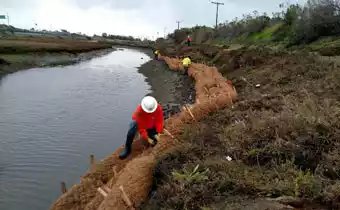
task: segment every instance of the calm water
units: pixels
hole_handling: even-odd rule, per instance
[[[125,49],[124,51],[115,51],[108,55],[75,65],[64,67],[32,69],[10,75],[0,80],[0,210],[46,210],[60,195],[60,182],[65,181],[68,187],[79,182],[79,177],[89,168],[89,155],[94,154],[96,159],[101,159],[108,155],[125,142],[125,137],[131,115],[143,96],[148,93],[149,87],[144,81],[144,77],[137,73],[136,67],[151,59],[146,55],[137,51]]]

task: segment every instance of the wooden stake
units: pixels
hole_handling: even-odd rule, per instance
[[[95,163],[94,159],[94,155],[90,155],[90,162],[91,166],[94,165],[94,161]]]
[[[196,120],[190,109],[187,105],[184,105],[184,106],[189,113],[191,117],[192,117],[195,122]]]
[[[108,194],[102,189],[100,187],[96,190],[99,192],[105,197],[107,197]]]
[[[205,91],[209,94],[210,93],[208,89],[204,86]]]
[[[231,103],[232,106],[233,104],[233,102],[229,91],[228,93],[228,97]]]
[[[104,185],[104,186],[101,187],[108,193],[112,190],[108,187]]]
[[[164,133],[174,139],[177,140],[168,130],[164,129],[163,128]]]
[[[120,185],[119,189],[121,190],[123,199],[130,208],[135,209],[133,206],[132,202],[131,201],[126,194],[122,185]]]
[[[114,178],[118,177],[117,176],[117,173],[116,166],[113,167]]]
[[[61,182],[61,188],[62,194],[65,194],[67,192],[66,183],[65,182]]]

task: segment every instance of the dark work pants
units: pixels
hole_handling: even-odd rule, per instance
[[[136,135],[138,131],[138,129],[137,122],[133,120],[133,121],[130,122],[129,129],[127,135],[126,143],[126,147],[129,152],[131,152],[131,146]],[[148,136],[150,138],[156,141],[157,141],[154,136],[158,134],[155,127],[152,128],[147,130]]]
[[[188,73],[189,65],[188,67],[184,67],[185,73],[184,71],[184,75],[188,75]]]

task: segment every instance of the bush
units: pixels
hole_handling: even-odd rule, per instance
[[[312,42],[321,37],[325,36],[329,36],[340,35],[340,2],[331,0],[309,0],[305,6],[295,5],[290,5],[287,9],[285,16],[285,24],[291,26],[291,31],[289,39],[291,45],[300,44],[304,44]]]
[[[226,39],[230,40],[242,34],[247,33],[250,35],[261,31],[265,28],[270,25],[270,18],[265,12],[263,15],[259,15],[257,11],[254,11],[253,14],[243,15],[243,18],[239,20],[239,19],[235,18],[233,21],[224,23],[225,24],[220,24],[217,30],[216,38],[222,39]]]

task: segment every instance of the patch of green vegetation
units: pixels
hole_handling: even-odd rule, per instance
[[[308,170],[306,173],[302,171],[301,170],[295,180],[295,187],[294,192],[295,190],[295,196],[299,197],[316,198],[322,191],[322,185],[320,181],[318,181]]]
[[[248,156],[255,156],[259,153],[263,152],[265,150],[262,148],[255,148],[248,151]]]
[[[173,179],[181,182],[182,181],[187,182],[185,183],[197,182],[201,182],[207,180],[208,178],[206,175],[206,174],[209,170],[210,169],[201,170],[200,172],[199,167],[199,165],[196,165],[196,166],[192,171],[185,168],[184,168],[180,171],[175,170],[172,172],[173,178]]]
[[[307,49],[310,49],[311,51],[315,51],[320,53],[321,55],[326,56],[333,56],[340,55],[340,37],[326,37],[328,38],[324,38],[311,43],[312,44],[307,45]]]
[[[273,34],[279,30],[282,27],[283,23],[281,23],[274,25],[275,26],[265,28],[262,32],[256,33],[255,33],[248,39],[256,41],[258,40],[265,41],[272,41],[273,37]]]

